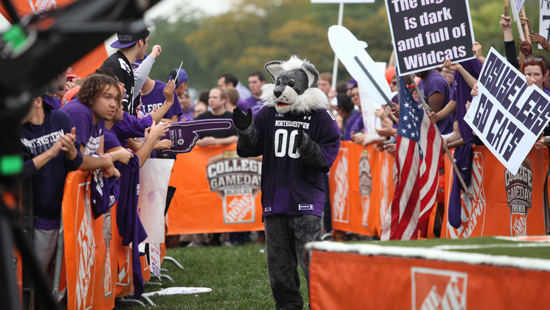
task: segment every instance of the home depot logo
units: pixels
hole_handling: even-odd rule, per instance
[[[411,267],[412,301],[412,309],[427,310],[445,309],[454,310],[465,310],[467,303],[467,274],[465,273],[448,270],[443,270],[427,268]]]
[[[333,210],[333,221],[338,222],[349,223],[349,197],[348,192],[349,188],[348,177],[348,150],[345,148],[340,148],[338,157],[336,162],[336,166],[334,176],[335,189],[333,193],[333,202],[332,206]]]
[[[225,151],[222,155],[216,156],[210,159],[210,163],[207,167],[207,178],[210,186],[210,190],[217,193],[223,201],[223,205],[224,223],[247,223],[254,222],[255,218],[255,199],[260,189],[261,181],[261,177],[262,161],[257,158],[239,158],[235,151]]]
[[[471,183],[468,188],[469,192],[473,195],[473,199],[469,199],[467,195],[464,192],[461,197],[462,201],[461,218],[462,224],[458,229],[454,229],[451,225],[447,225],[449,234],[451,238],[468,238],[481,221],[481,231],[480,235],[483,235],[483,223],[485,222],[486,206],[486,196],[484,191],[483,178],[483,174],[484,160],[481,152],[474,152],[473,156],[471,174]],[[451,189],[449,184],[448,192],[450,193]]]
[[[57,8],[57,5],[56,0],[39,0],[31,1],[33,0],[28,0],[29,5],[34,15],[35,14],[40,14]]]
[[[77,244],[79,248],[77,259],[77,268],[76,299],[76,303],[75,307],[78,309],[91,309],[93,306],[93,277],[94,275],[93,268],[95,264],[95,240],[92,226],[91,207],[89,196],[90,181],[85,183],[79,184],[77,200],[77,215],[80,214],[78,210],[82,210],[82,218],[78,227],[77,234]]]

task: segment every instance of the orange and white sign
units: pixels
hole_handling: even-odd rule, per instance
[[[176,188],[167,216],[169,229],[168,234],[182,234],[263,230],[260,187],[261,183],[261,171],[262,163],[260,158],[239,158],[236,154],[236,144],[227,146],[195,147],[192,152],[178,154],[172,172],[169,185]]]
[[[342,141],[338,155],[331,169],[329,183],[333,228],[339,230],[372,236],[380,236],[382,223],[392,200],[394,188],[393,176],[394,158],[389,153],[377,151],[373,145],[364,146],[356,144],[350,141]]]
[[[64,233],[65,255],[68,296],[68,309],[110,309],[114,307],[114,293],[115,284],[117,243],[112,239],[114,235],[119,236],[116,227],[116,219],[111,221],[111,213],[109,212],[93,220],[90,201],[90,188],[91,174],[83,171],[76,171],[68,174],[65,185],[62,207]],[[116,205],[110,210],[116,213]]]
[[[441,238],[461,238],[491,236],[544,235],[545,231],[543,211],[543,187],[549,162],[547,149],[538,150],[534,149],[528,154],[526,161],[521,165],[516,175],[511,174],[494,156],[487,148],[474,146],[473,150],[472,176],[469,190],[474,199],[469,199],[464,193],[462,197],[462,224],[457,230],[448,224],[447,218],[445,214],[441,234]],[[452,167],[448,158],[446,158],[445,176],[446,200],[446,215],[449,207],[449,201],[451,189],[451,175]]]
[[[310,306],[312,310],[329,309],[333,310],[364,309],[416,309],[420,310],[443,309],[546,309],[550,299],[550,295],[543,293],[548,290],[550,279],[550,265],[548,260],[525,258],[502,257],[471,253],[451,252],[422,248],[388,247],[365,244],[347,244],[327,242],[317,242],[306,245],[310,252]]]

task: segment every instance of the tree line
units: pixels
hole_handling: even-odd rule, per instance
[[[234,73],[243,84],[247,85],[248,74],[255,71],[264,72],[263,65],[270,60],[286,60],[293,54],[311,61],[320,72],[332,72],[334,54],[328,41],[327,33],[330,26],[337,24],[338,4],[313,4],[308,0],[235,0],[232,9],[226,13],[216,16],[209,16],[199,11],[191,9],[188,4],[182,3],[174,12],[170,20],[155,20],[150,39],[153,44],[162,44],[163,54],[158,59],[151,73],[152,78],[164,81],[172,68],[178,67],[181,61],[189,76],[189,86],[199,91],[215,86],[219,75],[226,73]],[[373,4],[345,4],[344,9],[343,26],[349,29],[360,40],[366,41],[369,46],[367,50],[375,61],[387,62],[392,52],[391,35],[384,1],[378,0]],[[500,16],[504,11],[503,0],[469,0],[470,10],[476,40],[482,44],[486,53],[491,46],[501,52],[504,51],[503,35],[499,25]],[[539,7],[538,0],[525,0],[526,16],[531,20],[533,30],[538,31]],[[346,80],[350,77],[341,63],[338,72],[338,80]]]

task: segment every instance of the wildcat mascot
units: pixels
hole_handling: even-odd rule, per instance
[[[311,63],[293,56],[287,61],[271,61],[264,65],[265,69],[275,82],[262,86],[264,106],[253,115],[249,108],[246,115],[238,109],[234,111],[233,120],[238,132],[237,153],[242,157],[263,155],[261,190],[262,196],[263,217],[265,229],[268,272],[276,309],[303,309],[303,300],[299,290],[300,284],[298,269],[299,262],[309,282],[309,274],[305,261],[305,251],[304,247],[307,242],[319,240],[322,227],[322,218],[325,195],[324,173],[328,172],[338,153],[340,142],[340,132],[331,113],[326,109],[329,105],[327,97],[317,86],[319,73]]]

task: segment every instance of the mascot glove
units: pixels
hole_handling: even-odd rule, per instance
[[[311,138],[308,134],[301,129],[296,136],[295,142],[304,163],[311,168],[316,170],[320,170],[326,172],[328,171],[328,167],[321,152],[319,145],[314,141]]]
[[[232,115],[233,122],[236,128],[242,131],[246,130],[253,122],[253,117],[252,112],[250,108],[248,109],[246,114],[244,114],[239,108],[235,108],[233,112],[233,117]]]

